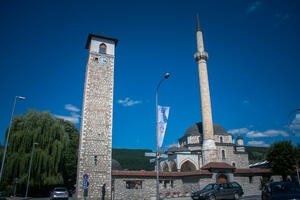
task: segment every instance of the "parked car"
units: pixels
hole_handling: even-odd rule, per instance
[[[229,182],[225,183],[219,183],[209,184],[206,186],[201,190],[193,193],[192,196],[191,196],[193,200],[199,200],[197,199],[204,200],[202,199],[209,200],[230,199],[240,199],[240,198],[244,193],[242,187],[236,182]]]
[[[50,200],[57,199],[68,199],[69,195],[68,190],[66,188],[62,187],[58,187],[56,188],[55,188],[51,191],[50,196]]]
[[[300,188],[295,184],[291,182],[273,182],[266,185],[262,188],[262,200],[288,200],[286,199],[300,200]]]

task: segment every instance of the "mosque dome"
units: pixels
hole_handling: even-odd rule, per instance
[[[122,170],[122,168],[120,164],[117,160],[113,159],[112,160],[112,170]]]
[[[188,137],[186,136],[203,136],[203,131],[202,122],[198,122],[200,123],[197,123],[188,128],[184,135],[184,136]],[[214,123],[213,122],[214,135],[232,135],[226,131],[225,128],[218,124]]]

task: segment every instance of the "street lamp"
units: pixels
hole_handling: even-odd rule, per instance
[[[16,102],[17,99],[21,100],[25,100],[27,98],[20,96],[15,96],[12,112],[11,116],[9,129],[8,132],[6,139],[5,147],[3,156],[2,161],[0,175],[0,183],[2,179],[2,174],[4,169],[4,165],[6,156],[7,148],[10,134],[12,122],[15,108]]]
[[[298,111],[300,111],[300,107],[296,108],[296,109],[291,111],[288,116],[288,127],[290,134],[290,139],[292,143],[292,131],[290,125],[290,118],[292,115],[294,113]],[[299,168],[299,163],[298,165],[299,160],[300,159],[296,158],[296,168],[298,183],[300,186]]]
[[[27,198],[29,185],[30,180],[30,176],[31,172],[32,162],[34,150],[34,146],[40,144],[38,143],[33,143],[31,156],[29,169],[28,173],[28,177],[27,182],[26,191],[25,198]]]
[[[159,200],[159,153],[158,136],[158,91],[159,87],[164,80],[168,78],[169,78],[170,74],[168,73],[166,73],[164,77],[161,79],[156,88],[156,196],[157,198],[155,199]]]

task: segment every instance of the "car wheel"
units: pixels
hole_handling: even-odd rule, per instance
[[[239,200],[240,199],[240,195],[237,193],[235,193],[234,196],[234,200]]]
[[[209,200],[216,200],[216,197],[214,195],[210,195],[212,196],[209,196]]]

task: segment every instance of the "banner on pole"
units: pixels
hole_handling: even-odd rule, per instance
[[[166,129],[168,117],[169,115],[169,111],[170,107],[163,106],[159,106],[158,104],[158,120],[157,124],[158,128],[158,146],[161,147],[163,142]]]

